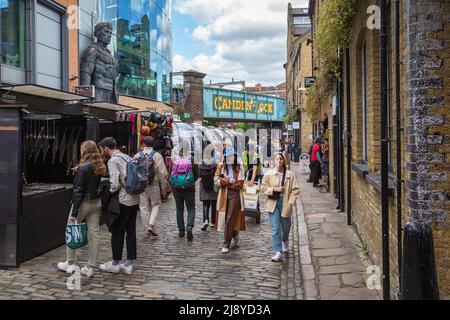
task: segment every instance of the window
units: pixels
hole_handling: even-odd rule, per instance
[[[367,130],[367,75],[366,46],[365,42],[362,49],[362,62],[361,66],[362,70],[362,78],[361,76],[362,82],[362,152],[362,160],[366,162],[368,158],[367,155],[367,143],[368,139]]]
[[[2,59],[1,63],[16,68],[25,69],[25,5],[24,0],[0,0],[0,38]]]
[[[293,24],[296,25],[308,25],[312,23],[308,17],[304,17],[294,16],[293,19]]]

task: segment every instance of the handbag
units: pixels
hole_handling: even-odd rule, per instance
[[[269,196],[269,199],[276,200],[278,200],[281,196],[281,192],[273,192],[273,195]],[[284,187],[285,183],[286,173],[286,169],[284,169],[282,179],[281,187]]]
[[[70,248],[71,249],[78,249],[88,244],[87,229],[87,224],[85,223],[77,223],[73,224],[69,224],[66,226],[66,230],[65,234],[66,238],[66,246]],[[71,215],[73,209],[73,205],[72,204],[71,212],[69,216]]]

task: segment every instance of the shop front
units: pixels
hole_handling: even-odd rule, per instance
[[[0,165],[0,267],[17,267],[22,263],[66,243],[64,232],[68,215],[72,192],[73,170],[80,158],[79,149],[82,142],[88,139],[97,141],[102,128],[102,122],[113,121],[117,112],[129,111],[133,108],[113,104],[93,103],[89,98],[71,93],[34,85],[17,86],[0,88]]]

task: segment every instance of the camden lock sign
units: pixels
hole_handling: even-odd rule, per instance
[[[285,115],[286,105],[285,99],[263,95],[250,94],[239,91],[210,88],[204,88],[204,97],[203,118],[220,119],[247,120],[282,122]]]

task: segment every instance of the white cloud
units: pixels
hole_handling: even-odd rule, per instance
[[[174,57],[174,70],[194,69],[204,73],[229,79],[233,78],[247,81],[251,83],[278,84],[285,80],[283,65],[286,60],[287,14],[288,0],[177,0],[175,4],[175,10],[182,14],[191,16],[198,24],[192,32],[192,37],[206,46],[214,45],[214,53],[210,55],[201,54],[189,60],[179,54]],[[305,0],[290,1],[294,7],[306,7],[309,1]]]

